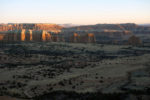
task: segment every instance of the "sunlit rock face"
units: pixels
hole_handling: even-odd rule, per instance
[[[51,41],[57,42],[60,41],[64,41],[64,37],[63,39],[61,35],[60,37],[58,33],[60,33],[62,28],[64,28],[60,26],[55,24],[0,24],[0,32],[4,32],[5,33],[4,35],[0,34],[0,41],[10,42],[15,41],[38,41],[42,42]],[[54,33],[54,36],[53,36],[48,32],[50,32]]]
[[[46,31],[42,30],[40,31],[33,31],[33,36],[32,34],[33,40],[33,41],[37,41],[41,42],[39,41],[44,42],[64,42],[64,39],[62,35],[61,34],[57,34],[53,33],[52,34]]]
[[[21,41],[25,41],[25,30],[23,29],[24,30],[19,30],[9,31],[5,32],[2,39],[1,40],[1,41],[8,42]]]
[[[13,39],[12,41],[25,41],[26,37],[26,30],[24,29],[20,30],[9,31],[11,32],[9,34],[8,32],[8,36],[9,38],[11,34]]]
[[[24,29],[22,30],[18,30],[8,31],[2,34],[0,34],[0,41],[10,42],[21,41],[21,42],[25,41],[29,41],[42,42],[63,42],[65,41],[63,36],[62,34],[58,34],[54,33],[52,34],[44,30],[36,31]]]
[[[80,42],[80,36],[76,33],[74,33],[73,36],[70,37],[70,42],[76,43]]]
[[[21,41],[25,41],[26,35],[25,34],[26,30],[24,29],[22,30],[21,31]]]
[[[53,42],[64,42],[64,41],[68,42],[79,43],[93,43],[97,42],[102,43],[106,43],[114,41],[116,42],[113,43],[118,43],[115,41],[126,41],[128,40],[128,38],[135,34],[149,34],[150,30],[150,28],[148,27],[144,27],[134,24],[99,24],[95,25],[79,26],[67,28],[64,28],[58,25],[54,24],[0,24],[0,41],[35,41],[48,42],[46,41]]]
[[[90,34],[87,34],[89,44],[90,43],[95,43],[96,42],[95,35],[93,33],[88,33]]]
[[[89,33],[80,37],[80,42],[85,43],[95,43],[96,41],[95,37],[93,33]]]
[[[55,24],[0,24],[0,31],[4,31],[15,30],[20,30],[24,29],[31,30],[38,30],[36,31],[44,30],[57,33],[61,32],[61,29],[64,28],[60,26]]]
[[[4,33],[6,35],[4,35],[2,40],[0,41],[9,42],[14,42],[19,41],[17,42],[21,41],[19,42],[24,41],[31,41],[32,39],[32,30],[28,30],[22,29],[23,30],[18,30],[8,31]]]
[[[25,36],[26,34],[25,38],[26,36],[25,40],[28,41],[32,41],[32,30],[26,30]]]
[[[70,42],[77,43],[95,43],[96,41],[95,37],[93,33],[88,33],[84,35],[80,35],[76,33],[74,33],[72,37],[71,35]]]
[[[0,34],[0,40],[1,42],[4,38],[5,34]]]
[[[46,31],[42,31],[42,41],[51,41],[52,39],[51,38],[51,34]]]
[[[61,29],[64,28],[60,26],[55,24],[35,24],[35,26],[33,30],[44,30],[52,32],[57,33],[61,32]]]
[[[50,33],[46,33],[45,36],[46,37],[45,40],[48,41],[52,41],[52,37]]]
[[[42,34],[42,41],[46,41],[46,33],[47,35],[46,31],[43,31]]]

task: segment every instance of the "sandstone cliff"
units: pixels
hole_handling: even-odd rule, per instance
[[[64,28],[58,25],[54,24],[0,24],[0,40],[7,41],[43,41],[59,42],[64,41],[78,43],[80,42],[85,43],[93,43],[97,41],[97,42],[102,43],[106,43],[114,41],[117,43],[116,41],[121,41],[126,40],[133,35],[140,34],[150,34],[150,27],[138,26],[140,25],[132,24],[100,24],[94,25],[78,26],[74,27]]]
[[[95,43],[96,41],[95,37],[93,33],[88,33],[84,35],[79,35],[78,33],[74,33],[73,36],[70,37],[70,42],[77,43]]]
[[[21,41],[21,42],[25,41],[29,41],[42,42],[51,42],[49,41],[54,42],[59,42],[64,41],[64,37],[63,39],[62,35],[54,33],[52,34],[44,30],[37,31],[31,30],[24,29],[20,30],[16,30],[4,32],[3,34],[0,34],[0,41],[9,42],[14,42]]]
[[[0,31],[3,31],[16,30],[28,29],[35,30],[39,30],[37,31],[41,30],[44,30],[53,32],[57,33],[61,32],[61,29],[64,28],[60,26],[55,24],[0,24]]]

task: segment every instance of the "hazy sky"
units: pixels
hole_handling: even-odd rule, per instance
[[[65,23],[82,24],[87,24],[108,23],[136,23],[140,24],[145,23],[150,23],[150,0],[0,0],[0,23],[10,23],[8,22],[17,23],[52,23],[61,24]]]

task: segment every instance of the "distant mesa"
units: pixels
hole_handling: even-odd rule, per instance
[[[64,27],[54,24],[0,24],[0,31],[3,31],[16,30],[29,29],[34,30],[39,30],[37,31],[42,30],[46,30],[51,32],[55,32],[56,33],[61,32],[61,29]]]
[[[82,43],[87,43],[104,42],[109,43],[107,42],[113,43],[111,42],[117,43],[117,40],[120,44],[121,42],[118,41],[124,41],[124,40],[128,41],[128,38],[134,35],[139,34],[150,34],[150,27],[145,27],[130,23],[126,23],[128,24],[103,24],[91,25],[73,26],[72,28],[70,24],[61,25],[51,24],[0,24],[0,41],[8,42],[19,41],[30,41],[49,42],[62,42],[67,41],[65,42]],[[134,38],[130,38],[135,40],[137,40]],[[130,42],[127,43],[130,44]]]

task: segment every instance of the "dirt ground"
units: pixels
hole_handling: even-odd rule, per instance
[[[30,98],[54,91],[61,91],[59,90],[68,91],[74,91],[78,93],[94,92],[99,91],[106,93],[112,93],[116,92],[120,93],[124,92],[128,90],[138,90],[145,91],[145,89],[150,88],[150,62],[149,64],[150,58],[150,47],[146,46],[147,47],[134,47],[126,45],[111,45],[91,44],[80,44],[54,43],[36,44],[34,43],[28,44],[22,43],[24,44],[19,44],[19,49],[17,53],[15,45],[18,47],[16,43],[13,47],[8,45],[2,48],[0,52],[1,57],[0,62],[0,93],[1,95],[0,100],[18,100],[12,97],[26,98]],[[11,97],[7,97],[4,95],[13,96]]]

